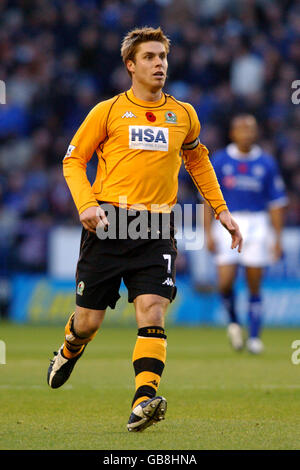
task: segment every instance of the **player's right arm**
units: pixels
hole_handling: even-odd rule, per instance
[[[196,112],[190,104],[189,107],[191,123],[190,130],[184,142],[182,147],[184,164],[186,169],[191,176],[201,195],[211,207],[214,212],[215,218],[219,219],[224,228],[230,233],[232,240],[231,249],[237,248],[241,253],[243,240],[238,225],[233,218],[226,204],[214,169],[210,161],[208,149],[201,143],[198,138],[200,131],[200,124]]]
[[[101,102],[94,107],[87,116],[72,139],[67,152],[63,160],[63,173],[71,193],[79,214],[81,222],[86,229],[95,232],[98,223],[102,220],[103,224],[107,224],[105,213],[99,209],[99,206],[86,173],[88,163],[97,148],[106,138],[106,124],[109,107],[109,102]]]
[[[217,219],[221,211],[228,210],[228,209],[213,167],[210,161],[208,148],[199,141],[200,125],[195,109],[189,104],[185,102],[185,106],[188,112],[190,121],[190,128],[182,146],[182,154],[185,167],[187,171],[190,175],[199,192],[203,198],[211,207]]]

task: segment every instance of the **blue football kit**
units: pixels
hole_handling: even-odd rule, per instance
[[[269,210],[273,207],[282,207],[286,205],[287,201],[285,186],[276,161],[273,157],[265,152],[257,145],[253,146],[248,154],[242,154],[233,142],[225,148],[216,152],[212,159],[212,163],[216,173],[224,198],[231,213],[238,224],[243,237],[243,248],[241,253],[230,249],[231,243],[231,236],[216,220],[212,227],[216,250],[215,260],[218,265],[229,265],[238,264],[248,267],[262,268],[270,264],[272,260],[273,231],[269,216]],[[248,317],[249,323],[249,338],[258,338],[262,321],[262,300],[260,295],[249,295]],[[230,323],[238,323],[235,307],[235,300],[233,291],[222,295],[223,304],[228,314]]]
[[[242,211],[258,212],[267,210],[271,205],[284,205],[286,201],[285,188],[277,163],[273,157],[266,153],[258,146],[253,146],[250,152],[244,156],[240,154],[235,144],[230,144],[225,148],[215,153],[212,162],[226,202],[228,207],[231,212]]]

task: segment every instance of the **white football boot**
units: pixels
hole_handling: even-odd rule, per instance
[[[243,331],[241,327],[238,323],[230,323],[228,326],[227,331],[227,335],[230,343],[233,348],[237,351],[239,351],[243,349],[244,345]]]
[[[47,378],[48,385],[52,388],[58,388],[64,384],[68,379],[75,365],[78,360],[82,355],[85,349],[86,345],[85,345],[80,353],[76,357],[69,359],[63,356],[63,344],[60,349],[56,352],[54,352],[54,358],[50,361],[50,365],[48,369]]]
[[[246,346],[248,351],[253,354],[260,354],[264,351],[264,347],[263,343],[260,338],[254,337],[250,338],[247,339]]]
[[[127,426],[128,431],[135,432],[142,431],[153,424],[165,419],[165,415],[167,408],[167,402],[165,398],[160,396],[155,397],[144,401],[140,403],[135,407],[131,413]]]

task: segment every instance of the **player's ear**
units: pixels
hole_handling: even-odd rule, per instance
[[[126,66],[128,71],[132,74],[134,72],[135,68],[135,62],[134,64],[133,60],[130,59],[126,61]]]

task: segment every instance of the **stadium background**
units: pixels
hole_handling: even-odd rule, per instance
[[[228,143],[228,124],[232,115],[242,111],[252,112],[259,120],[260,144],[277,158],[287,187],[289,200],[284,235],[285,257],[268,271],[264,286],[267,325],[294,326],[300,325],[300,142],[300,107],[292,102],[292,82],[300,78],[300,2],[289,0],[274,1],[264,0],[140,0],[116,1],[77,0],[72,1],[22,0],[5,0],[0,3],[0,78],[6,84],[6,104],[0,104],[0,305],[2,317],[37,324],[64,324],[67,316],[74,306],[74,272],[80,233],[78,215],[63,177],[61,162],[72,136],[88,112],[96,103],[131,87],[120,57],[120,42],[126,32],[136,26],[162,26],[172,42],[166,91],[194,105],[202,125],[201,138],[212,153]],[[203,247],[198,253],[181,250],[177,265],[179,294],[168,315],[168,323],[222,325],[226,320],[215,291],[215,272],[212,260]],[[134,323],[133,311],[123,294],[116,310],[107,316],[107,324],[125,325]],[[183,169],[180,175],[179,203],[196,204],[198,195],[189,176]],[[240,311],[245,315],[246,295],[242,273],[238,285]],[[89,179],[93,179],[96,161],[94,156],[88,167]]]

